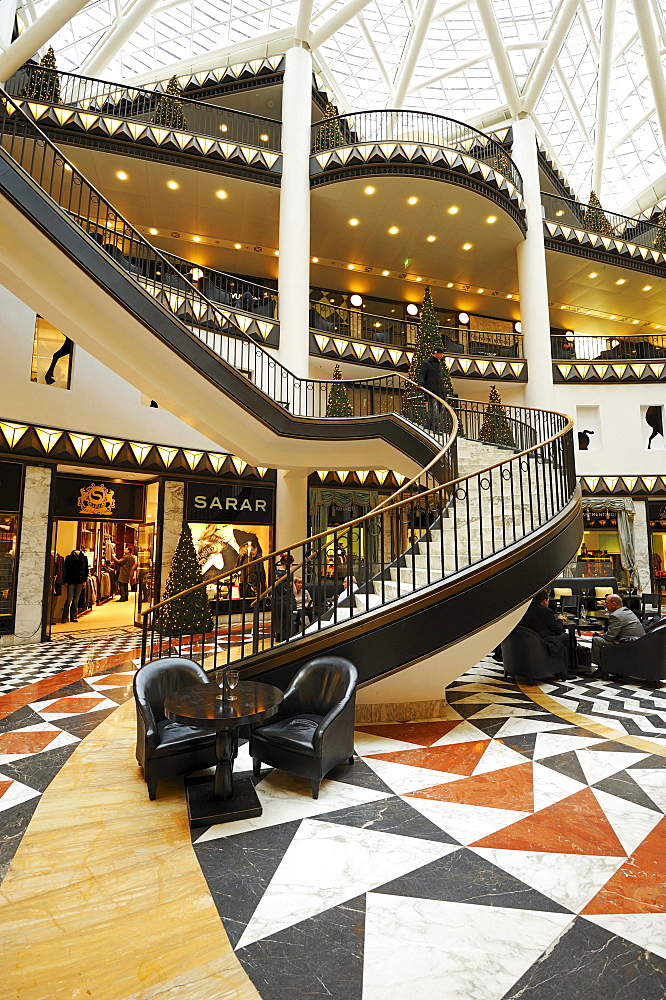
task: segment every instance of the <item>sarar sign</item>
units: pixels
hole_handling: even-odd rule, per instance
[[[275,491],[269,488],[228,484],[213,484],[202,482],[188,482],[186,492],[186,521],[193,522],[251,524],[272,524],[274,516],[274,501]]]

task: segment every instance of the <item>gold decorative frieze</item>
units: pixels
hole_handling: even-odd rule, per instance
[[[666,256],[663,252],[618,239],[605,237],[597,233],[586,230],[559,224],[552,221],[544,220],[544,234],[546,238],[608,252],[627,259],[637,260],[652,264],[663,264],[666,260]]]
[[[666,365],[664,361],[640,362],[625,362],[607,361],[602,363],[581,362],[567,363],[553,362],[553,374],[555,382],[582,383],[613,383],[660,382],[664,380],[664,372]]]
[[[580,478],[580,482],[583,495],[603,496],[608,495],[633,495],[658,494],[666,493],[666,476],[637,476],[584,476]]]

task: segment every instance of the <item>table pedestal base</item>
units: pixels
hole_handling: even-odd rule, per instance
[[[225,801],[215,796],[213,779],[209,777],[202,777],[186,779],[186,790],[189,820],[192,828],[256,817],[262,815],[262,808],[250,776],[233,779],[233,797]]]

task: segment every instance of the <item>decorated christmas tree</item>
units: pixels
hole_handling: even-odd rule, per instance
[[[346,386],[342,381],[342,372],[340,366],[336,364],[333,376],[334,383],[331,387],[329,394],[326,415],[328,417],[349,417],[353,416],[353,409],[348,394]]]
[[[488,405],[485,410],[483,423],[479,435],[479,439],[484,442],[509,447],[516,447],[509,425],[505,410],[495,384],[490,389]]]
[[[654,239],[653,245],[653,249],[666,254],[666,212],[661,212],[657,221],[657,232]]]
[[[594,191],[591,191],[589,202],[584,214],[582,221],[584,228],[590,231],[596,232],[605,237],[612,237],[613,229],[604,212],[598,197]]]
[[[441,336],[438,329],[436,313],[432,303],[430,287],[426,285],[414,352],[408,375],[413,382],[418,383],[423,362],[432,355],[433,346],[442,346]],[[427,397],[421,390],[410,386],[406,390],[403,400],[403,414],[413,422],[424,425],[427,419],[428,407]],[[446,364],[442,359],[441,365],[446,398],[454,395],[450,374]]]
[[[493,155],[490,165],[497,171],[508,177],[511,171],[511,166],[509,158],[505,151],[496,144],[496,150]]]
[[[314,146],[314,152],[321,152],[335,148],[344,144],[345,140],[338,119],[338,110],[335,105],[329,102],[326,107],[324,117],[320,123],[315,135]]]
[[[166,92],[159,100],[152,120],[153,124],[170,129],[186,129],[187,123],[181,98],[182,89],[175,74],[168,82]]]
[[[156,630],[164,635],[177,636],[188,634],[204,633],[212,630],[213,622],[205,587],[199,588],[173,600],[159,609],[156,625]],[[188,524],[184,523],[175,552],[163,596],[165,600],[203,582],[200,565],[194,546],[191,530]]]
[[[59,75],[56,68],[56,60],[53,48],[49,47],[46,53],[40,61],[39,67],[35,68],[31,75],[23,96],[29,99],[55,104],[61,103]]]

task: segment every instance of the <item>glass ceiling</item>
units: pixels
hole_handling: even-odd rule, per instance
[[[648,16],[657,64],[652,72],[661,73],[663,94],[663,65],[666,48],[666,0],[498,0],[368,0],[316,0],[310,31],[315,32],[346,7],[350,18],[314,50],[315,61],[340,111],[399,106],[434,112],[489,128],[522,108],[532,114],[543,141],[581,200],[587,200],[593,181],[596,149],[598,193],[605,207],[620,211],[651,185],[656,193],[644,196],[642,208],[666,196],[664,141],[634,3],[642,4]],[[150,73],[155,80],[168,78],[173,63],[211,54],[210,68],[243,60],[242,49],[262,35],[294,28],[300,7],[296,0],[128,0],[93,0],[52,39],[59,69],[82,73],[120,17],[140,5],[145,18],[105,68],[92,74],[119,81]],[[25,0],[19,11],[26,25],[43,12],[54,0]],[[599,79],[609,65],[607,112]],[[267,41],[272,55],[290,45],[287,39]],[[215,50],[237,44],[237,53],[216,57]],[[660,115],[666,124],[665,106]]]

